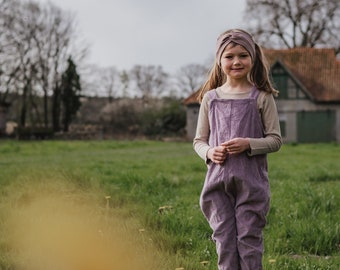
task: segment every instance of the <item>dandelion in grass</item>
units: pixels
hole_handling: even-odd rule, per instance
[[[110,206],[110,202],[111,196],[105,196],[106,202],[106,207],[108,210]]]
[[[158,208],[158,210],[159,214],[163,214],[168,211],[172,209],[172,206],[164,205],[166,206],[162,206]]]
[[[209,261],[202,261],[200,262],[203,266],[207,266],[209,263]]]

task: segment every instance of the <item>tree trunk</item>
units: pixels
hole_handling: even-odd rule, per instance
[[[27,106],[27,98],[28,88],[29,88],[27,84],[26,84],[23,89],[22,99],[22,103],[20,115],[20,120],[19,125],[20,127],[24,127],[26,126],[26,122]]]
[[[53,131],[55,132],[59,132],[60,130],[60,112],[61,112],[60,108],[61,100],[60,102],[61,97],[61,93],[60,88],[58,84],[56,84],[56,86],[53,92],[52,103],[52,111]]]
[[[48,92],[44,91],[44,125],[47,129],[49,123],[48,122],[48,98],[47,93]]]

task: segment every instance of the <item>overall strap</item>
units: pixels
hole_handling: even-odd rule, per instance
[[[208,90],[207,94],[209,98],[209,100],[215,99],[219,97],[218,96],[216,90],[217,89],[214,89],[209,91]]]
[[[260,93],[260,90],[259,90],[254,86],[251,91],[249,97],[255,99],[256,101]]]

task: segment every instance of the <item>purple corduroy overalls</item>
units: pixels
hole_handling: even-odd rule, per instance
[[[200,199],[200,206],[213,231],[213,239],[215,243],[218,256],[218,270],[262,270],[263,239],[262,232],[266,222],[266,215],[269,209],[270,194],[268,181],[267,164],[266,154],[250,156],[245,152],[237,155],[227,155],[225,162],[221,164],[209,163],[208,170]],[[231,139],[239,137],[259,138],[263,137],[263,127],[257,105],[258,90],[254,87],[247,99],[219,99],[215,90],[208,92],[210,99],[209,114],[210,130],[209,143],[212,148]]]

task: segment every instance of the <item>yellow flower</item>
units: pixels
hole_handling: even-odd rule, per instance
[[[166,206],[162,206],[158,208],[158,212],[161,214],[167,210],[171,210],[172,208],[172,206],[170,206],[164,205]]]
[[[201,261],[200,263],[204,266],[205,266],[210,262],[208,261]]]

